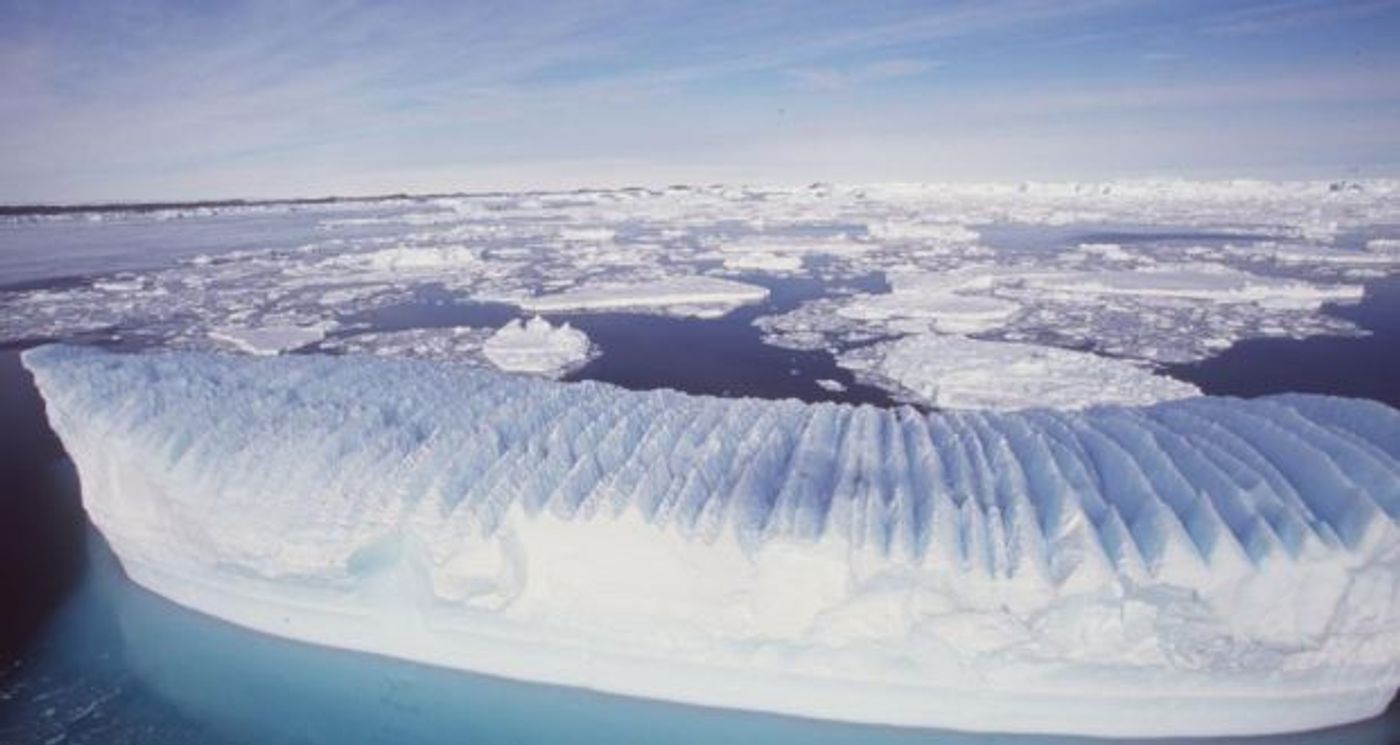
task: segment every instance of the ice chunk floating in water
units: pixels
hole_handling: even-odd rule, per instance
[[[1142,408],[1100,407],[1080,412],[938,413],[626,391],[597,383],[564,384],[431,361],[296,356],[266,358],[198,353],[130,355],[54,345],[26,353],[55,428],[78,466],[86,508],[136,582],[185,605],[267,633],[452,667],[678,701],[848,720],[988,730],[1133,735],[1261,733],[1301,729],[1365,718],[1384,709],[1400,679],[1400,414],[1377,403],[1305,396],[1245,400],[1193,398]]]
[[[212,329],[209,333],[210,338],[228,345],[236,349],[250,354],[273,355],[307,346],[324,338],[329,324],[303,326],[280,326],[260,328],[228,327]]]
[[[587,361],[590,355],[591,344],[586,334],[565,323],[556,327],[540,317],[533,317],[528,321],[512,320],[487,339],[483,346],[483,355],[502,370],[539,374],[555,378]]]
[[[893,389],[902,397],[944,408],[992,409],[1009,410],[1036,407],[1075,409],[1102,404],[1142,405],[1200,394],[1194,386],[1144,369],[1127,362],[1084,352],[1026,344],[926,333],[907,336],[897,340],[855,348],[839,356],[841,364],[876,383]]]

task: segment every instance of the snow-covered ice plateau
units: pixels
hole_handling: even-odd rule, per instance
[[[1400,413],[1376,402],[1298,395],[1245,400],[1197,396],[1138,408],[1103,406],[1080,411],[938,412],[630,391],[592,382],[564,384],[439,361],[305,355],[264,357],[185,351],[120,354],[59,344],[25,352],[52,424],[77,466],[86,509],[134,581],[181,604],[266,633],[444,666],[648,697],[834,719],[962,729],[1150,736],[1282,732],[1357,720],[1382,711],[1400,680]]]

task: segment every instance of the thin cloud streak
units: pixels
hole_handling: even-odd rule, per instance
[[[1400,0],[1349,0],[1345,2],[1334,0],[1292,0],[1294,1],[1247,8],[1226,13],[1214,19],[1204,27],[1207,33],[1231,36],[1265,35],[1303,28],[1315,28],[1345,21],[1363,20],[1400,8]]]

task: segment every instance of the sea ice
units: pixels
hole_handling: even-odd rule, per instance
[[[556,327],[541,317],[533,317],[527,321],[513,320],[499,329],[485,341],[482,352],[490,362],[502,370],[537,374],[549,377],[557,377],[582,364],[590,358],[591,344],[587,335],[565,323]]]
[[[222,327],[209,330],[208,334],[210,338],[244,352],[257,355],[274,355],[304,347],[324,338],[330,324],[251,327]]]
[[[971,293],[990,290],[989,275],[975,271],[967,272],[919,273],[893,273],[889,275],[891,292],[886,294],[859,296],[836,311],[839,316],[860,321],[897,321],[901,319],[916,319],[924,322],[915,325],[949,334],[965,334],[981,332],[1004,326],[1022,307],[1020,303],[990,296]],[[901,325],[902,330],[909,330],[909,325]]]
[[[740,306],[763,301],[769,292],[765,287],[721,278],[693,275],[630,284],[596,283],[569,289],[562,292],[525,298],[515,301],[525,310],[536,313],[580,311],[609,311],[646,309],[659,310],[674,315],[705,317],[721,316]]]
[[[629,391],[597,383],[566,384],[423,360],[291,355],[266,358],[186,352],[119,355],[88,348],[49,346],[25,352],[53,426],[77,466],[85,508],[135,582],[188,607],[270,634],[491,674],[701,704],[869,722],[982,730],[1154,736],[1282,732],[1353,721],[1383,711],[1400,680],[1400,413],[1375,402],[1295,395],[1246,400],[1198,397],[1138,408],[941,413]]]
[[[1010,263],[966,262],[938,272],[902,268],[888,273],[890,293],[859,295],[842,301],[816,300],[786,314],[755,320],[772,344],[845,348],[878,332],[901,334],[935,331],[951,334],[995,334],[1003,340],[1095,348],[1117,356],[1170,364],[1204,358],[1246,336],[1349,333],[1351,324],[1320,313],[1323,304],[1357,302],[1365,292],[1360,285],[1258,275],[1217,263],[1179,260],[1165,261],[1082,245],[1052,261]]]
[[[840,365],[856,371],[862,379],[905,394],[904,398],[942,408],[1010,410],[1038,407],[1074,409],[1103,404],[1142,405],[1200,394],[1194,386],[1151,372],[1128,362],[1077,351],[1020,343],[981,340],[926,332],[849,351],[839,356]]]
[[[380,311],[417,303],[426,295],[463,304],[498,299],[523,302],[527,312],[593,310],[714,316],[767,296],[758,281],[736,287],[712,275],[775,275],[786,302],[817,279],[827,293],[786,314],[757,318],[770,344],[839,350],[871,339],[934,330],[1104,352],[1161,363],[1200,360],[1241,338],[1362,333],[1355,324],[1325,311],[1325,302],[1354,302],[1361,291],[1355,280],[1395,275],[1394,224],[1400,224],[1400,181],[1369,180],[1356,182],[1132,181],[1093,183],[822,185],[799,188],[713,186],[361,200],[311,205],[238,205],[0,217],[8,249],[0,253],[0,341],[123,335],[147,345],[182,348],[228,348],[208,330],[310,326],[330,320],[355,328]],[[841,291],[878,285],[880,274],[891,278],[891,296],[843,297]],[[981,277],[982,284],[940,288],[926,283],[939,276]],[[116,252],[125,243],[142,250]]]
[[[867,231],[872,237],[880,240],[893,242],[902,241],[928,241],[946,243],[970,243],[979,239],[979,233],[959,224],[911,222],[887,220],[882,222],[873,222],[867,225]]]
[[[843,234],[822,239],[800,236],[771,237],[763,236],[752,236],[741,240],[725,241],[719,247],[718,255],[722,257],[724,268],[737,271],[763,271],[789,275],[804,268],[804,257],[813,256],[841,257],[847,259],[858,259],[878,246],[871,243],[854,241]]]
[[[348,254],[341,259],[346,263],[361,265],[373,270],[392,272],[431,272],[469,268],[478,263],[479,257],[477,251],[465,246],[447,245],[445,246],[407,247],[403,246],[379,250],[361,254]]]
[[[1313,309],[1325,302],[1347,302],[1361,299],[1364,289],[1354,285],[1318,284],[1283,278],[1263,277],[1216,264],[1190,263],[1140,270],[1105,270],[1082,272],[1022,272],[1016,278],[1028,292],[1060,299],[1085,298],[1084,302],[1095,302],[1102,296],[1128,296],[1151,299],[1162,298],[1209,301],[1219,303],[1253,303],[1267,307]]]
[[[726,253],[723,260],[723,264],[726,269],[737,271],[762,271],[778,273],[794,272],[800,270],[803,266],[802,256],[789,254],[764,253],[755,251],[742,253]]]
[[[586,334],[566,323],[556,326],[537,316],[527,321],[513,320],[498,329],[459,326],[364,332],[326,339],[319,348],[327,352],[426,359],[474,365],[489,365],[507,371],[558,377],[580,366],[594,355],[595,350]]]
[[[487,338],[495,333],[495,329],[464,326],[408,329],[395,331],[372,331],[326,339],[319,348],[331,352],[428,359],[487,364],[481,350]]]

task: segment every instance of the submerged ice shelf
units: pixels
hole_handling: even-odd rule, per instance
[[[597,383],[561,384],[431,361],[301,356],[265,358],[184,352],[124,355],[52,345],[25,353],[52,422],[78,467],[86,509],[135,581],[181,604],[267,633],[446,666],[656,698],[847,720],[988,730],[1155,736],[1289,731],[1365,718],[1385,708],[1400,679],[1400,414],[1378,403],[1305,396],[1245,400],[1194,398],[1142,408],[1102,407],[1079,412],[938,413],[626,391]]]

